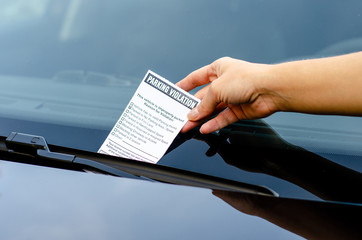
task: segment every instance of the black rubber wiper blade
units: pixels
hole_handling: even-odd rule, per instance
[[[141,179],[151,181],[156,181],[174,184],[221,190],[234,191],[272,196],[278,196],[275,192],[265,187],[231,180],[190,171],[154,164],[107,155],[74,149],[53,145],[48,145],[44,137],[20,133],[12,132],[5,140],[5,146],[1,143],[0,148],[1,153],[13,154],[6,158],[20,162],[66,169],[82,171],[86,170],[95,171],[121,177]],[[15,157],[18,153],[19,157]]]
[[[27,134],[22,133],[12,132],[5,140],[6,149],[12,153],[31,155],[34,159],[29,161],[30,164],[44,165],[53,167],[64,168],[75,170],[83,170],[91,168],[94,170],[112,175],[121,177],[134,178],[148,180],[143,177],[134,175],[123,171],[118,169],[115,169],[101,163],[87,159],[83,159],[71,154],[68,154],[50,151],[47,143],[44,137]]]

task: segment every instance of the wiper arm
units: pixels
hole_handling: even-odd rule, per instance
[[[250,193],[262,195],[277,196],[275,192],[263,186],[259,186],[203,174],[180,169],[137,161],[106,155],[52,145],[49,147],[44,137],[20,133],[13,132],[4,141],[0,141],[0,152],[3,154],[11,154],[11,156],[5,156],[5,160],[8,160],[39,165],[80,171],[91,170],[116,176],[162,182],[213,189]]]
[[[62,153],[54,152],[50,151],[47,143],[44,137],[32,135],[21,133],[12,132],[5,140],[5,144],[9,151],[16,153],[22,153],[29,154],[39,160],[38,162],[32,162],[41,165],[51,165],[55,167],[62,167],[60,168],[68,167],[75,170],[82,170],[90,167],[99,171],[116,176],[122,177],[133,178],[140,178],[146,180],[144,177],[137,176],[108,166],[92,160],[80,158],[74,155]]]

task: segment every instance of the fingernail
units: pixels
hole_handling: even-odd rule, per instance
[[[189,120],[196,120],[198,118],[199,114],[198,110],[199,109],[195,108],[189,112],[187,116]]]

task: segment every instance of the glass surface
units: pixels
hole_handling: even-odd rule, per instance
[[[287,1],[277,0],[271,1],[233,0],[209,3],[208,1],[128,1],[96,0],[90,1],[79,0],[59,1],[37,0],[9,0],[0,2],[0,40],[2,53],[0,56],[1,106],[0,110],[1,116],[9,116],[23,120],[33,120],[63,125],[80,126],[88,126],[95,129],[110,129],[141,80],[147,69],[152,69],[172,81],[177,82],[193,70],[223,56],[229,56],[255,62],[274,63],[294,59],[331,55],[362,50],[362,30],[361,11],[362,3],[358,1],[303,1],[299,0]],[[313,116],[314,128],[334,129],[341,131],[355,130],[359,121],[343,118],[338,119],[325,117]],[[307,125],[313,128],[302,115],[294,116],[280,114],[269,123],[277,122],[282,126]],[[315,124],[316,118],[323,124]],[[339,124],[345,120],[349,124]]]
[[[0,2],[0,113],[1,119],[0,134],[5,136],[14,131],[44,136],[49,143],[74,148],[96,152],[128,102],[147,70],[151,69],[173,82],[177,82],[192,71],[211,62],[219,57],[228,56],[254,62],[273,63],[306,58],[328,56],[362,50],[362,1],[273,0],[181,1],[52,0],[8,0]],[[283,140],[358,172],[362,172],[362,120],[356,117],[322,116],[291,113],[279,113],[265,119],[265,123]],[[219,155],[208,157],[204,154],[209,150],[208,140],[191,139],[169,153],[161,160],[160,164],[191,170],[257,184],[268,185],[273,189],[278,188],[279,193],[288,195],[290,182],[283,180],[272,182],[275,177],[253,172],[248,173],[225,163]],[[310,196],[307,192],[301,191],[298,196]]]

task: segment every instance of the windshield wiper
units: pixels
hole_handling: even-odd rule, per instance
[[[5,144],[9,152],[15,154],[21,154],[21,158],[24,159],[24,155],[23,154],[27,154],[34,158],[34,159],[27,162],[32,164],[49,166],[54,167],[70,169],[75,170],[84,170],[90,167],[94,170],[112,175],[121,177],[134,178],[141,178],[147,180],[142,177],[133,175],[123,171],[119,170],[113,168],[95,161],[88,159],[81,158],[74,155],[50,151],[49,147],[44,137],[32,135],[21,133],[12,132],[5,140]]]
[[[0,155],[1,159],[11,161],[59,168],[71,170],[99,172],[116,176],[129,178],[163,182],[175,184],[222,190],[235,191],[264,195],[277,196],[275,192],[263,186],[259,186],[203,174],[165,166],[147,163],[106,155],[63,147],[52,145],[48,145],[44,137],[21,133],[13,132],[6,138],[4,137],[0,138]]]

